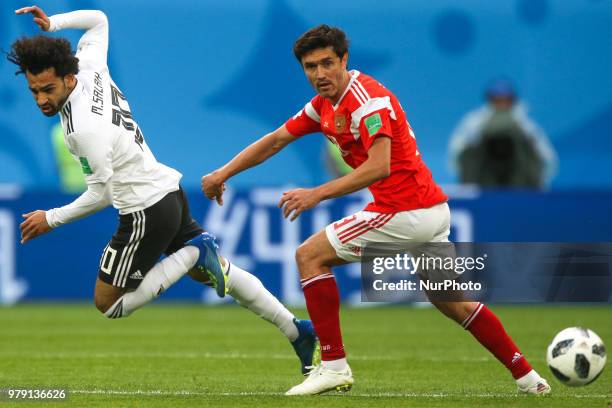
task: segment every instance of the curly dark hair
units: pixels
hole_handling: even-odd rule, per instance
[[[298,61],[301,62],[302,57],[306,54],[316,49],[325,48],[331,46],[338,57],[342,58],[348,50],[349,42],[345,34],[341,29],[323,24],[306,31],[295,43],[293,49],[294,54]]]
[[[33,37],[24,37],[19,39],[12,44],[11,50],[7,55],[8,60],[19,66],[20,70],[16,72],[16,75],[29,72],[35,75],[49,68],[55,68],[56,75],[63,77],[69,74],[77,74],[79,70],[78,65],[79,60],[74,55],[69,41],[63,38],[57,38],[42,36],[35,36]]]

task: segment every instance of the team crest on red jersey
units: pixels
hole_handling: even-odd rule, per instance
[[[346,117],[345,115],[336,113],[334,117],[334,122],[337,134],[338,133],[342,133],[346,132]]]

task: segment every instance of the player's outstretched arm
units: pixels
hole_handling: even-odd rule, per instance
[[[110,183],[95,182],[88,185],[87,190],[73,202],[62,207],[51,209],[46,212],[46,219],[50,227],[54,228],[60,225],[66,224],[95,213],[108,206],[112,203],[112,196]]]
[[[26,14],[30,13],[33,17],[33,22],[43,31],[49,31],[50,27],[50,21],[49,19],[42,9],[37,6],[31,6],[29,7],[25,7],[15,10],[15,14]]]
[[[54,228],[92,214],[110,205],[112,201],[112,198],[109,184],[95,183],[88,186],[87,190],[73,202],[62,207],[48,210],[38,210],[22,215],[26,219],[20,224],[21,234],[21,243],[24,244],[30,240],[50,231]]]
[[[264,136],[246,148],[225,165],[209,174],[202,177],[201,184],[202,191],[209,199],[217,201],[219,205],[223,205],[222,195],[225,188],[225,182],[235,175],[245,170],[260,164],[277,153],[290,143],[295,140],[295,137],[289,133],[284,124],[274,131]]]
[[[34,22],[44,31],[54,32],[63,29],[83,29],[87,31],[81,38],[77,47],[76,57],[79,58],[79,67],[82,71],[84,69],[99,70],[107,66],[108,38],[109,33],[107,16],[101,11],[97,10],[79,10],[67,13],[54,15],[49,18],[40,7],[35,6],[21,8],[15,11],[16,14],[32,14],[34,18]]]
[[[353,171],[344,176],[312,189],[295,189],[290,191],[284,192],[277,206],[282,209],[285,218],[291,217],[291,221],[295,220],[303,211],[313,208],[321,201],[346,195],[369,186],[378,181],[390,175],[391,139],[385,136],[376,138],[368,151],[368,159],[360,166]]]

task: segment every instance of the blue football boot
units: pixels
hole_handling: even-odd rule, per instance
[[[310,320],[299,320],[294,317],[293,321],[298,330],[298,338],[291,343],[301,363],[301,370],[303,375],[307,375],[313,367],[320,363],[320,347],[317,335]]]
[[[226,282],[227,278],[225,274],[223,273],[219,255],[217,253],[218,246],[215,241],[215,237],[211,234],[205,232],[186,242],[186,246],[196,246],[199,250],[199,257],[195,266],[199,270],[207,275],[218,296],[222,298],[226,295]]]

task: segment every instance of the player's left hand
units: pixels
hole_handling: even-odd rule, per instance
[[[284,192],[278,204],[279,208],[283,209],[283,214],[286,219],[291,215],[290,221],[294,221],[304,211],[315,207],[321,200],[314,189],[304,189],[300,188]]]
[[[21,243],[24,244],[30,240],[48,232],[52,229],[48,224],[46,218],[46,211],[41,210],[38,210],[22,215],[26,220],[20,224],[21,234]]]
[[[216,200],[219,206],[223,205],[223,194],[226,189],[225,183],[223,179],[219,176],[217,172],[213,172],[202,177],[201,180],[201,189],[205,196],[211,200]]]
[[[33,16],[33,20],[35,24],[37,24],[42,31],[48,31],[50,28],[50,21],[46,14],[40,7],[36,6],[31,6],[29,7],[25,7],[15,10],[15,14],[24,14],[31,13]]]

